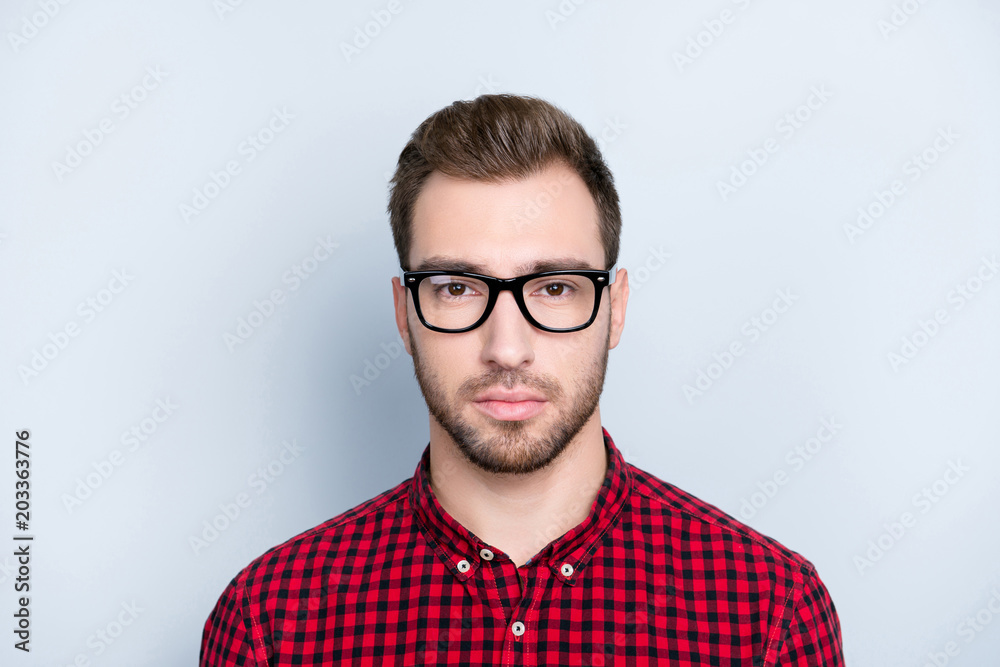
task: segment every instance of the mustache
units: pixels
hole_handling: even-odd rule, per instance
[[[550,377],[533,374],[521,369],[492,369],[465,381],[461,385],[458,390],[458,395],[462,398],[470,400],[484,391],[496,387],[502,387],[506,389],[514,389],[518,387],[531,389],[542,393],[550,400],[561,398],[562,390],[560,384]]]

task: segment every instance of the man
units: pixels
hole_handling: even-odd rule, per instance
[[[241,572],[228,586],[206,623],[202,647],[203,666],[385,664],[476,665],[843,665],[839,621],[827,592],[810,562],[703,502],[625,462],[601,422],[599,405],[609,350],[619,344],[629,291],[626,270],[615,270],[621,222],[614,181],[595,144],[578,123],[541,99],[490,94],[437,111],[418,127],[399,157],[388,208],[402,275],[392,281],[397,326],[430,412],[430,440],[411,480],[269,551]]]

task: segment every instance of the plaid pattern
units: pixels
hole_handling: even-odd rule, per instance
[[[558,537],[520,569],[501,551],[482,542],[445,512],[433,493],[428,478],[429,445],[412,478],[349,511],[268,551],[243,570],[226,588],[205,625],[201,651],[201,667],[370,664],[381,665],[610,665],[843,666],[839,621],[833,603],[810,562],[713,507],[625,462],[608,434],[603,431],[610,466],[587,520]]]

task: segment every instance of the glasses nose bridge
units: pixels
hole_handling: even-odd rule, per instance
[[[510,291],[521,315],[527,320],[529,316],[526,310],[526,305],[523,299],[523,286],[525,282],[524,277],[516,277],[507,279],[497,278],[493,278],[489,288],[493,293],[489,301],[489,311],[484,319],[489,319],[492,315],[503,291]]]

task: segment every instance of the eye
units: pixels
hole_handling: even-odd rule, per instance
[[[478,295],[479,291],[476,286],[464,282],[448,281],[434,285],[434,293],[440,298],[454,298],[473,297]]]
[[[572,298],[577,291],[577,287],[569,282],[552,281],[541,285],[534,293],[543,298],[558,299]]]

